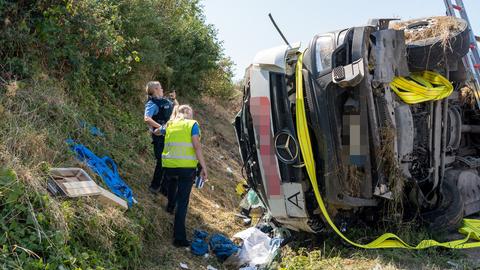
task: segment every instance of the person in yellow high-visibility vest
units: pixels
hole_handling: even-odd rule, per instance
[[[167,212],[173,214],[175,209],[174,234],[174,238],[173,245],[180,247],[189,246],[190,242],[187,239],[185,227],[185,221],[189,202],[189,198],[194,181],[197,165],[200,164],[201,170],[200,175],[205,182],[208,176],[200,141],[200,130],[197,121],[193,120],[193,111],[191,107],[187,105],[180,105],[172,119],[167,122],[165,133],[165,145],[162,154],[162,165],[165,171],[165,176],[168,183],[168,197]]]

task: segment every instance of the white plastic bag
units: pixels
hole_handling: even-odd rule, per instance
[[[277,249],[278,249],[282,240],[277,238],[272,239],[266,234],[254,227],[251,227],[234,235],[233,238],[239,238],[243,240],[243,244],[239,256],[241,262],[247,263],[251,266],[260,266],[268,264],[273,258]]]

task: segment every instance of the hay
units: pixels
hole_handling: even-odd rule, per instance
[[[443,47],[448,47],[449,39],[451,38],[463,30],[461,27],[462,25],[459,19],[454,17],[446,16],[440,16],[436,17],[430,17],[423,20],[416,19],[412,20],[397,22],[392,22],[390,26],[391,29],[400,30],[404,30],[406,44],[410,44],[416,42],[429,39],[434,38],[440,37],[441,43]],[[422,21],[429,22],[428,24],[424,25],[421,23]],[[414,27],[411,26],[416,23],[419,23]]]
[[[365,176],[365,174],[361,171],[359,169],[356,165],[350,165],[352,164],[348,165],[345,165],[344,168],[347,174],[347,177],[344,184],[345,186],[345,190],[347,194],[353,197],[359,197],[361,194],[361,185]]]
[[[378,154],[381,160],[381,168],[387,179],[388,186],[392,194],[392,200],[387,202],[384,219],[393,221],[394,224],[401,224],[402,222],[404,207],[403,208],[404,189],[406,180],[399,167],[397,159],[396,159],[394,150],[395,130],[390,127],[382,127],[379,131],[382,144]]]
[[[459,94],[459,98],[460,104],[470,106],[468,107],[474,108],[476,103],[476,100],[474,91],[473,87],[475,87],[474,85],[472,86],[468,86],[468,85],[461,88]]]

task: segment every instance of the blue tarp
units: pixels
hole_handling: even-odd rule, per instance
[[[129,207],[134,203],[138,202],[134,199],[132,190],[130,188],[120,177],[117,170],[117,166],[111,158],[107,156],[100,158],[82,144],[76,144],[73,140],[69,139],[66,142],[79,160],[86,163],[94,172],[98,174],[113,193],[118,196],[125,199],[128,203]]]
[[[194,238],[191,245],[191,251],[194,255],[201,256],[205,255],[209,250],[208,243],[207,245],[206,238],[208,237],[208,233],[204,231],[199,230],[195,230],[194,233]]]
[[[103,137],[105,136],[103,132],[98,128],[94,126],[89,124],[85,121],[83,121],[83,120],[79,122],[79,125],[83,128],[87,128],[92,135],[96,136]]]
[[[221,234],[215,234],[211,236],[209,243],[210,247],[213,252],[220,260],[224,261],[233,254],[239,251],[239,247],[235,245],[232,241],[225,236]]]

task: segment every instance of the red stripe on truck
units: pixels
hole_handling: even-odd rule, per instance
[[[265,181],[267,183],[266,192],[267,196],[280,196],[280,179],[278,171],[278,166],[273,145],[274,145],[271,123],[271,117],[270,102],[268,97],[262,96],[264,97],[250,97],[250,110],[253,122],[253,127],[256,133],[259,137],[261,165],[264,173]]]

